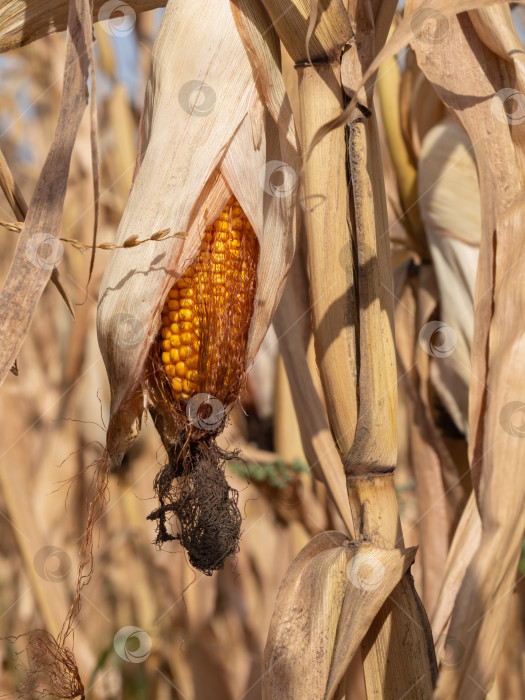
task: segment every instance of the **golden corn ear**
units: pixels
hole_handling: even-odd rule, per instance
[[[239,392],[244,374],[247,336],[253,311],[259,245],[255,234],[239,203],[232,196],[216,221],[205,229],[202,248],[196,260],[170,290],[162,311],[162,322],[160,344],[161,361],[168,378],[173,396],[176,400],[185,402],[197,393],[206,392],[227,403],[235,399]]]

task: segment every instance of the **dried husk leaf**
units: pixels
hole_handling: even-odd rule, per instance
[[[4,52],[19,46],[24,45],[55,32],[64,31],[67,27],[68,10],[69,4],[68,0],[48,0],[44,3],[40,0],[1,0],[0,5],[0,52]],[[166,0],[128,0],[123,7],[132,8],[135,13],[166,6]],[[98,21],[100,9],[106,4],[108,0],[93,0],[93,21]]]
[[[286,135],[293,148],[297,148],[295,125],[290,104],[280,70],[280,50],[278,38],[273,29],[271,21],[262,4],[248,0],[233,0],[232,5],[232,12],[245,47],[250,57],[254,70],[254,75],[260,86],[267,108],[278,126]]]
[[[415,548],[406,551],[382,549],[364,542],[350,541],[340,532],[323,532],[308,543],[290,566],[281,584],[269,632],[265,655],[264,697],[273,699],[316,698],[332,698],[370,624],[388,596],[412,563],[415,555]]]
[[[187,237],[147,243],[130,250],[112,251],[101,286],[97,322],[99,341],[110,379],[113,427],[122,422],[123,435],[136,432],[141,409],[143,368],[150,347],[160,327],[160,308],[168,291],[198,252],[205,226],[216,218],[232,190],[253,226],[261,245],[255,310],[250,331],[247,361],[253,359],[273,315],[293,255],[294,233],[295,153],[261,104],[253,77],[252,65],[241,41],[227,0],[215,0],[212,7],[202,0],[196,4],[173,2],[166,8],[154,47],[151,77],[148,86],[142,132],[142,161],[117,234],[117,246],[132,235],[142,240],[158,230],[187,231]],[[268,185],[268,170],[276,160],[286,168],[289,189],[274,196]],[[205,115],[189,108],[189,93],[195,84],[204,92]],[[132,406],[124,407],[131,396]]]

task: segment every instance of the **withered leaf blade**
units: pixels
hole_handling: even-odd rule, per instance
[[[44,3],[40,0],[5,0],[1,3],[0,26],[0,52],[4,52],[19,46],[25,45],[50,34],[67,29],[69,0],[48,0]],[[165,6],[167,0],[129,0],[119,6],[137,13]],[[102,18],[99,14],[102,7],[107,4],[107,0],[93,0],[93,20],[97,21]]]
[[[308,543],[292,563],[281,584],[271,624],[265,651],[264,697],[273,700],[292,700],[302,698],[332,698],[353,656],[358,649],[373,619],[414,560],[416,548],[402,552],[396,549],[382,549],[369,543],[350,541],[340,532],[323,532]]]
[[[1,331],[3,340],[0,349],[0,381],[3,381],[15,358],[26,335],[40,297],[52,274],[60,251],[56,237],[60,229],[63,206],[71,156],[79,124],[88,101],[87,79],[89,70],[86,46],[92,41],[91,20],[88,3],[82,0],[75,0],[71,5],[70,19],[71,24],[66,43],[66,60],[63,90],[58,120],[52,144],[38,181],[0,300]],[[46,252],[39,250],[43,244],[48,248]]]

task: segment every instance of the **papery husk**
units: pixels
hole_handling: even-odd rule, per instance
[[[240,38],[228,2],[217,0],[212,5],[203,1],[201,15],[198,6],[176,1],[167,8],[155,43],[151,78],[148,86],[142,132],[142,160],[117,234],[116,243],[121,244],[135,234],[141,240],[160,230],[187,232],[186,238],[147,243],[137,248],[112,251],[101,286],[97,323],[100,344],[111,385],[111,423],[115,428],[120,424],[129,438],[121,446],[127,448],[134,435],[144,403],[144,362],[160,327],[160,308],[169,290],[198,252],[205,226],[214,221],[230,194],[234,193],[252,225],[261,246],[255,307],[247,349],[247,364],[253,359],[274,313],[293,254],[294,240],[294,186],[282,196],[273,196],[264,190],[266,163],[278,161],[286,164],[293,186],[296,169],[295,153],[262,104],[253,77],[252,65]],[[203,81],[210,86],[215,104],[208,115],[189,115],[181,105],[181,89],[190,81]],[[137,338],[118,338],[121,319],[139,333]],[[191,58],[197,43],[200,47],[199,59]]]
[[[349,540],[341,532],[323,532],[309,542],[290,566],[281,584],[269,632],[264,658],[264,684],[263,697],[274,700],[292,700],[296,698],[333,698],[338,686],[372,621],[386,599],[412,563],[415,555],[415,548],[404,551],[380,548],[362,541]]]

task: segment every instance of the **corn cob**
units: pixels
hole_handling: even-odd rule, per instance
[[[246,344],[252,313],[256,282],[256,269],[259,250],[258,242],[250,223],[235,198],[231,197],[215,222],[205,229],[202,248],[195,262],[188,267],[169,292],[162,310],[162,323],[160,335],[160,351],[162,364],[168,377],[172,395],[177,402],[187,402],[195,393],[208,392],[226,403],[237,397],[244,372]]]

